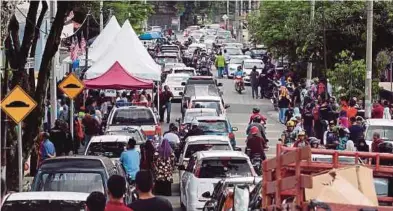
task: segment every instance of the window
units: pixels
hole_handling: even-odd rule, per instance
[[[266,50],[260,49],[255,49],[250,51],[254,54],[259,54],[257,55],[262,54],[266,54]]]
[[[203,120],[199,120],[199,128],[200,128],[205,132],[222,133],[227,133],[229,132],[228,127],[228,125],[226,121],[225,120],[213,121]]]
[[[207,108],[216,109],[218,113],[222,113],[221,110],[220,102],[218,101],[193,101],[192,104],[191,108]]]
[[[2,211],[13,211],[17,210],[30,211],[55,211],[53,210],[60,211],[81,211],[85,210],[85,201],[75,201],[53,200],[19,200],[17,201],[6,201],[1,208]]]
[[[374,178],[374,183],[377,195],[378,196],[383,196],[387,197],[389,193],[389,181],[388,179],[380,178]]]
[[[155,119],[153,113],[148,109],[120,109],[116,111],[112,120],[112,125],[155,125]]]
[[[186,169],[187,172],[193,172],[194,168],[194,167],[196,163],[195,160],[196,162],[196,157],[194,156],[191,157],[189,161]]]
[[[200,171],[199,178],[212,178],[243,177],[247,177],[252,176],[250,165],[248,163],[246,159],[236,159],[224,158],[222,159],[209,159],[203,160]]]
[[[224,50],[226,50],[228,55],[242,55],[242,51],[240,49],[236,48],[227,48]]]
[[[386,140],[392,140],[393,134],[393,126],[369,126],[367,129],[366,140],[372,140],[373,138],[373,134],[376,132],[380,134],[381,139]]]
[[[103,156],[111,158],[119,158],[121,154],[125,149],[126,143],[124,142],[94,142],[90,144],[87,153],[87,155],[99,156]]]
[[[187,81],[189,77],[180,76],[176,75],[169,75],[167,78],[167,82],[176,82],[180,83],[185,82]]]
[[[244,65],[244,69],[252,69],[255,65],[257,68],[258,69],[263,69],[263,63],[261,62],[245,62]]]
[[[38,189],[35,191],[54,191],[71,192],[75,192],[90,193],[94,191],[99,191],[104,193],[104,184],[102,176],[100,173],[84,172],[59,172],[47,173],[43,172],[45,173],[40,174],[40,181],[38,181]]]
[[[195,112],[186,112],[184,119],[184,123],[185,122],[187,123],[192,121],[195,117],[206,116],[217,116],[217,112],[210,112],[202,111],[204,112],[197,111]]]
[[[194,71],[193,70],[181,69],[176,69],[172,72],[176,73],[180,73],[189,74],[190,76],[194,76]]]
[[[189,158],[195,153],[200,151],[217,150],[231,150],[231,146],[230,148],[229,144],[190,144],[192,145],[188,145],[187,150],[186,148],[185,158]]]

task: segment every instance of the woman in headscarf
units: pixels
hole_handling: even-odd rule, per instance
[[[344,150],[349,151],[356,151],[356,148],[353,141],[352,140],[348,140],[346,144],[346,149]]]
[[[141,163],[140,168],[145,170],[149,170],[152,171],[153,169],[153,158],[156,151],[156,150],[151,140],[147,140],[145,144],[141,146]]]
[[[155,194],[159,195],[170,196],[171,196],[171,183],[173,183],[173,179],[172,175],[174,166],[174,160],[175,156],[173,151],[169,143],[168,139],[163,139],[163,140],[156,153],[155,152],[154,160],[154,164],[155,186]]]

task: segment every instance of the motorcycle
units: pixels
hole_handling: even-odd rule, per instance
[[[270,98],[271,101],[273,105],[275,110],[277,111],[278,109],[279,90],[280,86],[280,82],[276,80],[269,80],[268,88],[267,89],[264,93],[265,93],[265,96],[263,97]]]
[[[262,175],[262,154],[257,153],[251,156],[250,154],[250,150],[251,149],[247,148],[245,149],[246,153],[250,158],[251,163],[255,171],[259,176]]]
[[[199,67],[199,74],[202,76],[212,76],[212,74],[210,70],[207,66],[203,65],[204,66]]]
[[[235,89],[240,95],[245,88],[244,85],[244,81],[242,76],[236,76],[235,79]]]

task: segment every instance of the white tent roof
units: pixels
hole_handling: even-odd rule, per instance
[[[89,49],[89,59],[92,59],[93,62],[97,61],[98,58],[107,51],[108,48],[120,30],[121,28],[115,16],[112,16],[108,23],[102,31],[97,37],[91,45]]]
[[[95,78],[99,76],[108,71],[111,66],[117,61],[120,63],[125,70],[134,76],[143,79],[148,79],[157,81],[161,79],[161,69],[159,65],[153,60],[139,39],[128,20],[123,24],[121,29],[104,54],[101,55],[93,65],[86,73],[86,79],[90,79]]]

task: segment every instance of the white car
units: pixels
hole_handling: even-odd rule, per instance
[[[223,43],[223,47],[234,48],[242,49],[243,48],[243,44],[241,43]]]
[[[188,48],[186,52],[185,51],[185,56],[188,57],[192,57],[194,53],[194,52],[197,48],[201,48],[201,50],[203,50],[207,51],[207,47],[206,44],[202,43],[192,43]]]
[[[85,150],[84,155],[89,156],[93,155],[94,156],[104,156],[110,158],[114,161],[119,160],[122,152],[126,150],[127,145],[130,138],[134,138],[136,140],[137,144],[135,148],[140,153],[140,146],[146,142],[146,139],[142,133],[136,129],[133,129],[134,132],[128,133],[128,135],[110,135],[94,136],[90,141]]]
[[[243,61],[247,59],[251,59],[252,58],[248,55],[240,55],[236,56],[231,56],[231,58],[228,65],[228,78],[233,78],[238,67],[241,66],[242,66]]]
[[[181,84],[188,81],[187,80],[191,77],[189,74],[183,73],[179,73],[175,74],[171,74],[167,75],[167,77],[164,83],[164,85],[168,86],[174,97],[172,98],[175,99],[181,99],[182,97],[183,96],[179,94],[184,92],[184,88],[185,86]]]
[[[164,66],[164,70],[162,71],[166,72],[170,72],[171,69],[178,67],[185,67],[187,66],[183,63],[165,63]]]
[[[245,75],[244,80],[244,81],[246,85],[250,85],[251,84],[250,79],[250,74],[253,68],[256,67],[256,69],[259,75],[261,73],[264,67],[264,64],[262,60],[256,59],[247,59],[243,61],[242,66],[243,71]]]
[[[256,178],[256,174],[247,155],[241,152],[233,151],[209,150],[211,151],[201,151],[192,155],[187,166],[188,167],[181,167],[184,171],[180,181],[180,202],[182,206],[186,208],[186,210],[201,210],[209,199],[202,197],[202,194],[208,191],[213,192],[215,185],[224,178],[239,178],[239,177],[248,182],[253,182]]]
[[[192,96],[188,105],[188,108],[209,108],[216,109],[218,114],[221,115],[225,115],[226,113],[226,109],[229,108],[229,105],[225,105],[222,98],[219,96]]]
[[[376,132],[380,134],[380,138],[385,141],[389,141],[393,144],[393,120],[383,119],[368,119],[365,124],[366,126],[365,134],[365,139],[371,151],[371,146],[373,138],[373,134]]]
[[[46,191],[42,191],[38,192],[23,192],[13,193],[6,195],[3,199],[2,205],[0,210],[5,211],[27,210],[32,211],[46,211],[59,210],[59,208],[67,210],[85,210],[85,204],[86,200],[90,193],[68,192]]]
[[[183,122],[182,124],[187,124],[191,123],[194,118],[204,116],[219,116],[216,109],[206,108],[190,108],[185,111]]]
[[[195,68],[183,66],[179,67],[180,66],[175,66],[177,67],[173,67],[170,73],[171,74],[189,74],[191,76],[196,76],[197,74]]]

